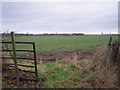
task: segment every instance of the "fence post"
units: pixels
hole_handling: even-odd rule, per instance
[[[37,72],[37,65],[36,58],[36,54],[35,43],[33,43],[34,56],[34,58],[35,70],[36,77],[38,77]]]
[[[111,46],[112,40],[112,36],[110,36],[109,44],[107,44]]]
[[[19,71],[17,61],[16,51],[16,47],[14,37],[15,37],[14,32],[11,32],[11,38],[12,42],[13,54],[13,58],[15,66],[16,78],[17,82],[19,82],[19,72],[18,74]]]
[[[104,58],[103,65],[107,68],[109,66],[109,62],[111,58],[111,53],[112,55],[111,51],[112,52],[111,46],[112,42],[112,37],[110,37],[109,41],[106,47],[106,49],[104,53]]]

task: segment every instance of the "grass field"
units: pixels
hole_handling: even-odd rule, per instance
[[[36,43],[36,49],[37,51],[46,52],[46,51],[49,52],[53,52],[66,51],[70,51],[80,49],[84,49],[88,50],[90,49],[94,50],[102,48],[109,42],[109,36],[42,36],[44,37],[36,36],[32,37],[32,36],[30,37],[17,37],[15,38],[17,42],[18,41],[31,41]],[[32,46],[26,45],[17,45],[17,49],[25,49],[29,50],[32,49]],[[117,37],[113,37],[113,39],[117,39]]]

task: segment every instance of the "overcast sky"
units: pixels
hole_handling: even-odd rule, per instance
[[[11,31],[13,30],[19,33],[28,33],[26,32],[33,33],[60,33],[65,32],[63,33],[72,32],[92,33],[100,33],[104,32],[109,33],[117,33],[118,31],[118,3],[116,2],[72,2],[35,2],[6,2],[2,3],[2,33],[3,31],[3,30],[7,30]]]

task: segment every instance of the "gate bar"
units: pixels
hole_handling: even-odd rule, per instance
[[[34,57],[35,61],[34,59],[35,67],[35,71],[36,77],[38,77],[37,72],[37,65],[36,58],[36,54],[35,43],[33,43],[33,45]]]

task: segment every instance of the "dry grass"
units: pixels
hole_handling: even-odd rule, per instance
[[[117,80],[118,82],[117,68],[115,67],[110,67],[106,68],[103,64],[104,53],[105,51],[103,50],[101,50],[97,52],[94,56],[92,60],[78,60],[78,56],[75,54],[72,55],[64,60],[64,64],[72,64],[77,65],[78,68],[79,66],[79,72],[80,72],[86,69],[90,71],[87,72],[89,72],[87,76],[88,77],[84,77],[86,78],[80,80],[84,85],[84,87],[97,88],[116,88],[118,87]],[[62,63],[58,61],[60,60],[58,60],[57,63]]]
[[[100,88],[113,88],[118,87],[117,84],[118,78],[117,73],[116,69],[117,71],[116,67],[110,67],[108,68],[104,67],[103,62],[103,57],[104,51],[100,51],[96,53],[92,61],[93,62],[90,62],[89,70],[89,74],[87,78],[83,80],[84,85],[89,87]]]

